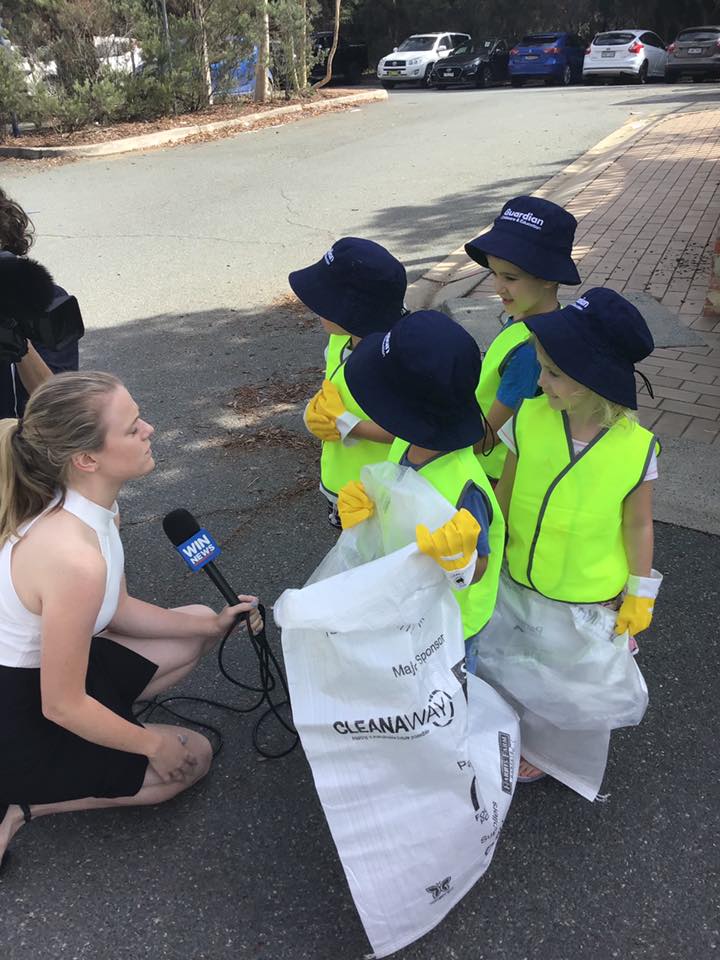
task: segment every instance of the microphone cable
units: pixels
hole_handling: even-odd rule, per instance
[[[259,603],[258,608],[263,620],[263,628],[254,635],[250,623],[250,614],[246,613],[237,618],[225,633],[218,647],[217,655],[219,671],[228,682],[242,690],[258,695],[256,701],[247,706],[238,706],[207,698],[185,695],[158,696],[144,703],[134,715],[135,719],[149,721],[157,709],[161,709],[180,720],[211,732],[217,739],[213,749],[213,758],[221,752],[224,742],[222,732],[212,724],[188,716],[168,705],[180,702],[199,703],[222,709],[238,715],[253,713],[267,703],[266,708],[256,719],[252,729],[252,744],[257,753],[264,759],[279,759],[289,754],[297,745],[299,737],[293,723],[281,715],[281,708],[290,708],[290,698],[288,686],[281,667],[270,646],[266,633],[266,609]],[[241,620],[245,621],[249,638],[258,661],[259,685],[255,686],[244,682],[231,674],[224,661],[224,657],[227,641]],[[260,744],[260,734],[270,717],[275,718],[284,730],[292,735],[290,746],[278,751],[271,751]],[[276,703],[271,695],[279,687],[285,698]]]

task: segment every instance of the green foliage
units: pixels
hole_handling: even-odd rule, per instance
[[[5,62],[0,63],[0,110],[8,114],[14,104],[21,119],[63,131],[75,130],[89,123],[103,124],[199,110],[208,104],[210,64],[215,64],[212,94],[222,100],[232,88],[237,66],[252,55],[261,33],[261,0],[165,0],[168,24],[164,21],[162,0],[1,0],[3,21],[15,46],[39,64],[56,63],[57,78],[36,83],[30,91]],[[273,71],[288,96],[307,90],[308,75],[314,61],[311,46],[312,22],[319,0],[268,0],[271,26],[271,55]],[[137,40],[143,60],[142,70],[134,75],[108,71],[99,58],[94,38],[112,36]]]
[[[284,89],[287,97],[298,94],[307,89],[309,73],[317,59],[314,53],[311,40],[312,32],[311,24],[318,9],[318,3],[312,0],[269,0],[269,8],[271,24],[271,67],[277,85]]]
[[[4,138],[6,126],[11,123],[15,115],[21,116],[27,104],[28,96],[27,87],[19,59],[9,46],[2,44],[0,48],[0,141]]]

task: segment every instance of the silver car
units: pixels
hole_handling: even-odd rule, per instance
[[[720,77],[720,26],[703,26],[684,29],[668,48],[668,59],[665,73],[667,82],[674,82],[684,75],[691,76],[694,81]]]

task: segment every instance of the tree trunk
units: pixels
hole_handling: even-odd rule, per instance
[[[332,78],[332,66],[335,53],[337,49],[339,35],[340,19],[341,0],[335,0],[335,10],[334,25],[333,40],[326,64],[326,72],[325,77],[312,86],[314,89],[318,89],[326,85]]]
[[[300,50],[298,76],[301,91],[305,90],[308,82],[307,51],[307,0],[302,0],[301,5],[303,18],[300,33]]]
[[[260,0],[259,7],[261,33],[258,52],[258,56],[255,73],[255,89],[254,98],[255,102],[266,102],[268,90],[267,77],[270,39],[269,34],[269,17],[268,0]]]
[[[207,31],[205,16],[205,9],[201,0],[195,0],[195,13],[200,29],[200,46],[201,62],[205,89],[205,93],[208,105],[213,105],[214,100],[213,96],[212,79],[208,52]]]

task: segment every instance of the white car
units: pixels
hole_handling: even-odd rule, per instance
[[[391,88],[401,82],[412,82],[429,85],[433,67],[437,61],[448,56],[455,47],[470,40],[470,36],[464,33],[424,33],[410,36],[391,53],[380,60],[377,67],[377,76],[385,88]]]
[[[142,51],[137,41],[130,37],[111,35],[107,36],[94,36],[93,41],[97,58],[100,64],[112,71],[133,74],[137,72],[143,64]]]
[[[652,78],[664,78],[667,59],[666,45],[658,35],[648,30],[630,28],[597,34],[585,53],[583,68],[583,81],[588,82],[600,77],[619,78],[624,76],[633,78],[639,83],[645,83]]]

